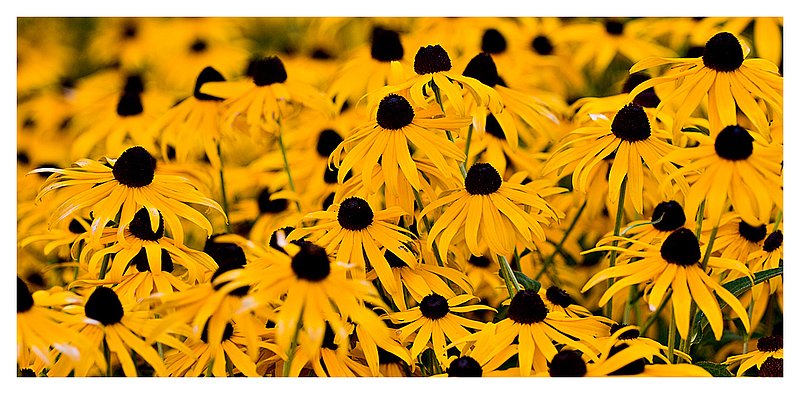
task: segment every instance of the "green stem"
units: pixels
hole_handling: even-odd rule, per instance
[[[469,154],[471,145],[471,141],[474,127],[472,123],[468,126],[468,131],[466,139],[465,152],[465,163],[464,161],[465,168],[470,166],[469,165]]]
[[[747,311],[748,321],[752,321],[752,316],[754,305],[754,296],[753,287],[750,290],[751,295],[750,300]],[[743,347],[742,354],[746,354],[749,350],[748,347],[748,343],[750,339],[751,335],[746,329],[743,335]]]
[[[106,376],[108,377],[112,377],[113,375],[111,360],[111,352],[106,340],[104,337],[103,342],[104,356],[106,363]]]
[[[219,159],[220,164],[219,171],[219,176],[221,192],[221,204],[224,212],[226,216],[226,224],[227,232],[232,233],[232,227],[229,218],[229,207],[227,199],[227,195],[226,191],[224,174],[223,167],[224,169],[221,148],[221,142],[217,142],[217,152]]]
[[[696,309],[696,304],[693,300],[690,307],[690,318],[689,333],[688,337],[683,339],[681,345],[681,349],[684,353],[689,354],[691,343],[691,339],[694,335],[695,327],[694,328]],[[716,222],[710,233],[709,241],[706,248],[701,265],[702,272],[705,272],[708,264],[719,227],[719,222]]]
[[[299,321],[302,321],[302,317],[303,313],[301,311],[295,331],[292,338],[289,350],[287,354],[287,359],[283,366],[283,371],[282,376],[289,377],[292,363],[296,353],[297,347],[297,342],[300,330],[300,326]]]
[[[621,182],[618,198],[617,210],[613,232],[614,237],[619,236],[622,219],[624,211],[624,204],[626,189],[627,177]],[[612,318],[613,306],[613,301],[609,300],[604,311],[607,318]],[[614,267],[616,262],[617,254],[617,250],[612,250],[609,259],[609,268]],[[614,282],[614,278],[609,278],[607,281],[607,287],[610,288]],[[611,246],[615,248],[618,244],[618,240],[613,240]]]
[[[445,112],[443,102],[441,97],[441,93],[437,85],[431,80],[429,85],[434,93],[435,99],[443,113]],[[467,172],[465,163],[468,158],[463,162],[459,162],[459,168],[462,175],[462,178],[466,179]],[[452,142],[456,142],[450,130],[445,131],[447,138]]]
[[[673,309],[669,327],[668,342],[667,358],[670,363],[674,363],[675,359],[674,358],[675,340],[677,335],[677,325],[675,317],[674,304],[673,305]]]
[[[775,223],[773,230],[773,232],[778,231],[782,219],[783,213],[783,212],[784,211],[780,210],[776,218]]]
[[[434,241],[432,245],[433,253],[436,259],[439,266],[443,267],[445,266],[439,254],[438,244]],[[422,218],[426,228],[426,230],[430,235],[430,230],[432,229],[433,225],[430,220],[427,216],[423,216]],[[418,191],[414,190],[415,199],[421,211],[424,207],[421,197]]]
[[[108,264],[110,260],[110,254],[106,254],[103,258],[103,260],[101,264],[99,275],[99,279],[105,279],[106,274],[108,269]]]
[[[284,169],[287,175],[289,185],[292,192],[296,194],[296,190],[295,186],[291,172],[285,146],[283,141],[282,134],[282,123],[278,122],[279,127],[278,136],[278,142],[282,157],[284,165]],[[298,210],[298,212],[302,212],[300,203],[298,199],[295,199],[295,203]]]
[[[548,256],[546,260],[544,261],[543,266],[533,279],[538,280],[541,276],[552,263],[555,257],[562,249],[565,242],[571,233],[574,229],[581,215],[585,209],[587,205],[588,200],[584,200],[578,211],[575,215],[572,221],[568,227],[552,253]]]
[[[505,282],[509,293],[509,297],[513,298],[519,290],[520,286],[505,256],[499,254],[497,255],[501,270],[501,274]]]
[[[629,325],[631,321],[630,318],[631,311],[636,299],[638,292],[637,286],[631,286],[629,289],[628,301],[626,302],[623,315],[623,324]]]

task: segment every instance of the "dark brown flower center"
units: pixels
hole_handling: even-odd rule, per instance
[[[76,219],[72,219],[68,225],[68,229],[71,233],[76,234],[82,234],[86,232],[87,231],[83,224],[78,220]]]
[[[331,129],[325,129],[320,132],[316,146],[316,150],[318,154],[322,157],[326,158],[330,156],[333,151],[337,148],[339,144],[343,142],[343,138],[335,130]]]
[[[379,126],[387,130],[398,130],[412,123],[414,116],[414,112],[412,107],[408,100],[403,97],[396,94],[390,94],[383,98],[379,104],[376,116],[376,119]]]
[[[449,312],[449,307],[447,301],[443,296],[433,293],[424,297],[419,304],[420,310],[423,316],[429,319],[434,320],[440,319],[446,316]]]
[[[135,188],[147,186],[153,181],[156,167],[156,159],[151,155],[142,146],[134,146],[124,151],[119,157],[113,166],[112,173],[117,181],[121,184],[126,186]]]
[[[554,47],[551,41],[547,36],[540,35],[536,37],[531,41],[531,47],[537,54],[545,56],[553,53]]]
[[[661,247],[660,253],[663,259],[669,263],[684,266],[690,266],[698,263],[701,257],[700,247],[697,238],[693,232],[685,228],[681,228],[672,232],[664,241]]]
[[[639,338],[640,334],[639,329],[632,329],[625,332],[618,337],[621,340],[629,340]],[[628,327],[628,325],[614,323],[610,329],[610,335],[614,334],[618,331],[623,328]]]
[[[286,211],[289,205],[289,200],[281,198],[277,199],[272,199],[271,194],[268,188],[264,188],[259,194],[257,200],[260,214],[275,214]]]
[[[493,28],[489,28],[484,31],[481,41],[481,48],[482,52],[494,54],[499,54],[505,52],[507,48],[507,43],[505,38],[501,32]]]
[[[353,231],[363,230],[372,224],[374,216],[372,209],[366,201],[358,197],[349,197],[340,204],[337,216],[337,220],[342,228]]]
[[[482,52],[472,58],[465,68],[463,75],[469,77],[476,79],[485,85],[492,87],[496,86],[499,80],[497,68],[492,56],[486,52]]]
[[[556,286],[550,286],[545,293],[546,298],[552,303],[561,307],[565,308],[571,305],[576,304],[575,300],[564,290]]]
[[[762,352],[774,352],[783,349],[783,335],[774,335],[760,338],[757,343],[757,349]]]
[[[613,119],[611,126],[611,130],[616,137],[625,141],[632,142],[641,141],[647,139],[651,134],[650,122],[642,106],[634,103],[629,103],[619,110]]]
[[[221,342],[223,342],[229,339],[233,336],[234,330],[232,325],[229,321],[225,326]],[[201,337],[200,338],[204,343],[208,344],[208,336],[209,326],[210,320],[207,320],[201,333]]]
[[[330,260],[325,249],[306,241],[298,243],[300,246],[300,251],[292,258],[291,267],[297,277],[301,279],[313,282],[317,282],[326,279],[330,273]]]
[[[399,32],[379,27],[375,27],[372,32],[371,55],[373,59],[383,62],[397,61],[402,59],[404,54],[404,49],[400,40]]]
[[[745,160],[751,156],[753,152],[753,137],[742,127],[736,125],[726,127],[717,135],[714,146],[717,154],[720,158],[733,161]]]
[[[783,377],[783,359],[770,356],[764,362],[761,366],[759,370],[759,377]]]
[[[254,84],[260,87],[267,86],[276,83],[282,83],[286,81],[287,77],[287,73],[283,63],[277,56],[271,56],[258,59],[252,62],[252,75]]]
[[[124,311],[118,296],[112,289],[104,287],[97,287],[85,303],[85,315],[90,318],[98,321],[104,325],[110,325],[120,322],[124,315]]]
[[[741,237],[752,243],[758,243],[766,237],[767,233],[767,229],[765,223],[758,226],[752,226],[745,222],[746,221],[741,220],[738,225],[738,232]]]
[[[491,264],[491,260],[488,257],[484,256],[479,256],[471,255],[468,261],[471,265],[482,268],[486,268],[487,267]]]
[[[549,373],[551,377],[583,377],[587,372],[587,367],[585,361],[582,359],[581,352],[574,350],[560,350],[553,358],[549,365]]]
[[[32,308],[34,304],[34,299],[33,301],[32,295],[27,285],[21,278],[17,277],[18,281],[17,288],[17,313],[21,313],[26,312]]]
[[[624,24],[617,20],[608,20],[604,22],[605,31],[609,34],[615,36],[622,35],[624,28]]]
[[[728,32],[722,32],[715,35],[707,41],[702,57],[705,66],[716,71],[725,72],[735,71],[741,66],[744,60],[744,54],[741,46],[737,38],[732,34]]]
[[[612,372],[608,374],[612,376],[627,375],[636,375],[641,374],[644,370],[646,365],[646,361],[643,357],[627,364]],[[614,355],[627,348],[628,348],[628,345],[623,343],[612,347],[609,353],[609,358]]]
[[[414,65],[414,71],[419,75],[430,74],[440,72],[449,71],[452,67],[450,58],[448,54],[441,45],[437,44],[438,45],[428,45],[419,49],[415,56]]]
[[[140,94],[135,94],[125,93],[121,95],[116,108],[117,114],[121,117],[135,116],[141,114],[143,111],[143,107]]]
[[[221,73],[212,67],[205,67],[197,77],[196,82],[194,89],[193,96],[197,99],[203,101],[221,101],[225,99],[214,96],[206,94],[200,92],[202,85],[208,82],[224,82],[225,80]]]
[[[482,377],[482,367],[476,360],[468,356],[462,356],[452,361],[446,372],[449,377]]]
[[[545,320],[549,311],[538,293],[532,290],[522,290],[517,293],[511,301],[508,310],[508,317],[513,321],[522,324],[531,324],[540,322]]]
[[[497,191],[501,186],[503,181],[498,171],[489,163],[476,163],[471,166],[464,181],[465,185],[466,191],[472,195],[488,195]]]
[[[660,100],[653,87],[649,87],[634,97],[632,102],[646,108],[655,108],[660,104]],[[634,73],[628,77],[623,86],[623,93],[629,93],[638,85],[650,79],[649,75],[645,73]]]
[[[146,208],[141,208],[134,216],[134,217],[130,223],[128,228],[131,234],[137,238],[148,241],[156,241],[163,237],[164,233],[164,224],[163,215],[159,215],[159,224],[157,229],[154,233],[152,230],[149,212]]]
[[[207,41],[201,38],[197,38],[190,44],[189,48],[190,52],[195,54],[199,54],[204,52],[208,49],[208,45]]]
[[[763,250],[770,253],[782,246],[783,238],[782,231],[778,230],[768,235],[764,242]]]
[[[132,264],[134,264],[136,268],[139,272],[152,272],[149,260],[145,248],[142,248],[132,260]],[[161,249],[161,271],[166,272],[172,272],[174,269],[174,267],[171,256],[166,249]]]
[[[686,221],[686,217],[683,208],[678,202],[671,200],[672,201],[661,202],[655,207],[651,219],[653,227],[660,231],[673,231],[683,226]]]

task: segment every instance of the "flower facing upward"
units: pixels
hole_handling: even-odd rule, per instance
[[[533,249],[532,237],[545,238],[541,223],[559,219],[559,215],[537,192],[517,183],[505,182],[495,168],[490,163],[477,163],[470,168],[464,181],[464,187],[443,193],[420,213],[421,217],[431,214],[439,207],[446,206],[444,213],[437,218],[428,236],[427,248],[431,249],[435,240],[438,244],[439,252],[443,261],[447,260],[447,252],[455,235],[463,232],[469,252],[476,256],[482,256],[484,251],[478,244],[478,233],[486,242],[491,253],[502,255],[510,254],[518,242]]]
[[[603,270],[594,275],[583,288],[582,293],[599,283],[611,278],[618,279],[603,294],[599,301],[601,306],[608,302],[616,293],[631,286],[646,283],[645,295],[649,306],[654,310],[659,306],[667,290],[672,289],[673,314],[676,321],[678,331],[683,339],[688,335],[691,303],[693,299],[699,308],[708,318],[709,323],[717,339],[721,337],[723,329],[722,311],[714,294],[727,303],[741,320],[748,332],[750,327],[748,315],[739,300],[707,274],[700,265],[702,258],[700,244],[693,232],[684,227],[674,231],[659,244],[654,245],[619,237],[620,242],[630,242],[637,247],[624,248],[613,246],[600,246],[583,253],[604,250],[615,250],[619,251],[618,261],[623,263]],[[707,260],[708,267],[724,270],[732,270],[752,278],[750,271],[741,263],[733,260],[710,256]]]
[[[673,129],[674,134],[684,126],[686,120],[707,95],[709,104],[708,113],[712,134],[726,126],[737,123],[737,107],[755,126],[756,130],[767,138],[770,132],[768,114],[778,118],[782,117],[783,99],[783,79],[776,66],[772,62],[762,59],[746,59],[749,49],[746,51],[738,38],[729,32],[721,32],[709,39],[700,58],[665,58],[661,57],[645,59],[637,63],[630,69],[631,73],[666,64],[672,64],[672,71],[663,76],[644,81],[631,91],[629,98],[633,98],[646,89],[660,84],[673,82],[677,83],[675,90],[666,97],[662,98],[659,109],[669,102],[679,102],[674,118]],[[763,111],[756,100],[762,100],[769,110]]]
[[[125,150],[117,159],[107,159],[107,164],[89,159],[83,159],[76,162],[77,168],[73,167],[64,169],[52,168],[39,168],[31,173],[48,172],[56,173],[48,178],[37,196],[37,200],[41,200],[44,195],[56,189],[81,185],[92,185],[93,187],[79,192],[62,203],[51,215],[51,225],[87,209],[91,210],[94,218],[91,225],[91,241],[97,242],[108,223],[119,215],[118,226],[118,237],[122,239],[122,233],[132,221],[137,211],[143,207],[147,209],[151,231],[155,232],[163,219],[177,244],[182,245],[185,238],[180,216],[198,225],[210,235],[214,231],[209,220],[186,203],[191,203],[213,208],[224,215],[221,206],[213,200],[202,195],[186,178],[174,175],[163,174],[158,169],[156,159],[141,146],[135,146]]]
[[[759,143],[747,129],[737,125],[727,126],[712,137],[697,133],[686,134],[699,142],[699,146],[679,149],[671,152],[661,160],[684,164],[681,168],[670,171],[670,178],[680,178],[694,175],[698,173],[686,195],[686,214],[693,217],[704,199],[707,216],[714,224],[718,224],[729,200],[735,212],[747,222],[753,224],[767,221],[774,205],[781,209],[783,201],[782,194],[782,146],[774,143],[768,145]]]

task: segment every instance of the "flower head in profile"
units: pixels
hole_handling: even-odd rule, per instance
[[[736,376],[741,376],[750,369],[755,366],[759,370],[763,369],[763,365],[768,362],[773,363],[770,359],[783,359],[783,335],[772,335],[759,338],[756,349],[747,353],[740,355],[728,357],[725,362],[729,369],[737,369]]]

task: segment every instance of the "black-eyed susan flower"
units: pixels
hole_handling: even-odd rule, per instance
[[[581,351],[593,358],[598,346],[597,337],[608,335],[609,326],[592,318],[571,318],[560,312],[550,312],[539,294],[533,290],[521,290],[513,297],[508,307],[507,317],[496,324],[496,333],[492,338],[489,345],[497,349],[503,349],[518,340],[519,373],[523,376],[527,376],[547,370],[547,365],[558,352],[556,344],[564,345]]]
[[[758,340],[756,350],[740,355],[728,357],[725,363],[729,369],[737,368],[736,376],[741,376],[750,369],[755,367],[760,370],[765,362],[770,358],[777,359],[783,359],[783,335],[764,336]]]
[[[411,232],[396,225],[395,221],[404,213],[395,206],[384,210],[374,210],[366,200],[358,197],[350,197],[338,204],[334,204],[326,211],[313,212],[305,216],[305,220],[317,220],[312,226],[297,227],[286,239],[290,241],[302,239],[308,235],[308,240],[322,247],[335,256],[336,261],[352,264],[354,268],[353,277],[363,280],[370,268],[375,271],[380,282],[391,294],[400,290],[395,288],[395,277],[383,251],[388,250],[410,267],[415,268],[418,262],[408,246],[412,243]]]
[[[645,168],[662,183],[662,187],[668,190],[667,173],[675,170],[675,166],[670,163],[666,168],[660,160],[675,148],[665,140],[670,137],[659,129],[651,127],[650,118],[640,105],[628,104],[620,109],[611,121],[603,117],[596,118],[596,125],[578,128],[572,132],[550,158],[543,169],[544,174],[557,170],[559,174],[571,172],[573,188],[580,191],[588,191],[587,186],[592,169],[608,156],[614,154],[609,175],[608,201],[615,202],[620,198],[620,188],[623,180],[627,178],[627,188],[630,192],[633,205],[637,213],[643,213],[642,197],[645,173]],[[676,183],[685,191],[688,186],[680,180]]]
[[[746,263],[750,254],[762,248],[762,245],[767,235],[767,227],[768,223],[757,223],[749,224],[734,213],[726,213],[721,218],[714,242],[712,252],[719,252],[721,257],[735,260]],[[705,232],[701,236],[703,243],[708,244],[710,235]]]
[[[122,304],[119,298],[112,289],[100,286],[95,288],[82,304],[71,306],[69,312],[74,314],[73,319],[67,322],[72,328],[78,330],[83,337],[98,349],[106,346],[108,351],[115,356],[121,366],[124,376],[134,377],[138,376],[136,365],[132,357],[132,351],[141,356],[154,370],[155,376],[167,376],[166,368],[156,349],[142,339],[152,327],[153,322],[149,311],[134,309],[138,303]],[[65,357],[59,359],[49,372],[49,376],[67,376],[71,371],[76,376],[86,376],[94,372],[93,367],[105,365],[104,361],[82,360],[76,363]],[[191,354],[190,350],[168,332],[155,337],[155,340],[171,347]],[[112,364],[100,369],[113,368]]]
[[[640,328],[636,326],[614,323],[610,329],[610,336],[606,338],[599,338],[602,348],[612,348],[623,344],[631,348],[642,348],[640,350],[648,364],[652,364],[655,358],[659,359],[666,364],[671,364],[672,362],[667,355],[669,351],[668,347],[650,338],[641,335]],[[676,349],[672,349],[674,355],[689,363],[692,361],[689,355]],[[613,342],[609,347],[605,341]],[[619,335],[615,335],[618,331],[622,331]]]
[[[464,187],[448,191],[442,194],[420,213],[421,217],[431,214],[438,208],[445,207],[445,211],[436,220],[429,232],[427,246],[431,250],[434,241],[438,243],[440,258],[445,262],[452,241],[456,234],[463,234],[470,253],[477,256],[483,255],[484,250],[478,246],[478,234],[485,241],[491,253],[498,255],[508,255],[513,252],[516,245],[520,243],[534,249],[532,242],[534,236],[544,240],[543,223],[547,224],[551,220],[558,220],[560,215],[537,193],[521,184],[505,181],[492,165],[487,163],[478,163],[471,166],[464,181]]]
[[[456,162],[464,162],[465,154],[443,135],[445,131],[462,128],[469,124],[470,119],[462,116],[444,115],[434,106],[424,106],[415,110],[406,98],[397,94],[390,94],[382,98],[375,111],[370,122],[355,129],[331,154],[331,162],[338,167],[338,179],[341,184],[346,174],[359,164],[363,184],[369,190],[375,190],[373,179],[373,169],[380,164],[387,190],[386,194],[399,195],[399,183],[408,183],[415,190],[420,190],[422,186],[416,163],[410,152],[411,146],[432,162],[440,173],[446,176],[457,170]]]
[[[659,107],[674,100],[680,100],[674,117],[673,132],[680,130],[684,125],[686,120],[704,99],[708,95],[708,115],[712,133],[716,133],[726,126],[737,124],[737,107],[750,120],[761,135],[769,137],[769,124],[772,117],[782,118],[783,104],[783,79],[774,63],[763,59],[746,59],[749,51],[736,36],[728,32],[721,32],[710,38],[706,44],[703,54],[700,58],[668,58],[660,57],[645,59],[637,63],[630,69],[631,73],[667,64],[672,65],[671,71],[665,75],[642,82],[629,94],[630,99],[651,87],[664,83],[679,82],[674,91],[668,97],[663,97]],[[756,100],[762,101],[768,110],[763,110]]]
[[[635,327],[629,326],[618,330],[605,342],[599,351],[600,357],[596,360],[586,362],[584,354],[577,350],[569,349],[562,349],[553,358],[546,373],[540,373],[536,376],[569,377],[633,376],[644,377],[673,377],[677,376],[690,377],[711,377],[710,373],[698,366],[684,363],[678,364],[665,363],[656,365],[651,362],[652,358],[660,355],[660,349],[653,347],[630,345],[622,337],[631,335],[629,331],[635,331]]]
[[[601,306],[607,303],[614,294],[633,285],[644,283],[648,284],[645,290],[648,305],[654,310],[660,305],[667,290],[672,289],[673,315],[682,338],[686,338],[689,332],[690,312],[691,302],[695,301],[700,309],[707,317],[716,338],[721,338],[723,323],[721,309],[714,294],[727,303],[741,320],[745,327],[749,331],[749,319],[747,313],[739,300],[707,274],[699,263],[704,260],[710,268],[735,271],[749,277],[753,276],[744,264],[733,260],[707,256],[703,258],[698,240],[692,231],[683,228],[674,231],[659,244],[645,244],[638,241],[627,240],[632,243],[639,244],[640,250],[610,246],[601,246],[591,250],[619,250],[619,260],[627,263],[604,269],[593,276],[581,290],[585,291],[608,278],[618,279],[604,293],[598,302]]]
[[[411,67],[403,61],[405,52],[399,32],[379,26],[374,26],[371,33],[369,49],[365,46],[354,51],[347,62],[343,64],[330,85],[328,93],[341,108],[346,102],[354,103],[363,96],[385,86],[399,84],[411,73]],[[366,102],[370,109],[374,103]]]
[[[271,135],[279,133],[281,120],[295,114],[301,108],[310,108],[326,116],[332,116],[334,111],[332,102],[323,94],[312,87],[288,78],[287,70],[281,60],[276,55],[259,59],[252,63],[252,77],[248,80],[225,82],[206,82],[201,88],[200,93],[226,99],[223,126],[233,130],[235,120],[242,117],[251,136],[260,140],[265,135]]]
[[[221,128],[222,98],[200,93],[200,88],[207,82],[221,82],[226,80],[223,75],[213,67],[206,67],[197,76],[192,96],[187,97],[151,123],[150,128],[157,131],[153,134],[160,135],[159,139],[162,157],[166,158],[170,156],[170,148],[174,149],[174,160],[180,164],[201,156],[203,152],[214,168],[220,168],[220,158],[218,145],[221,138]]]
[[[32,172],[53,172],[37,195],[37,201],[48,193],[60,188],[91,185],[90,189],[83,190],[67,199],[52,213],[51,224],[64,220],[75,213],[81,213],[89,209],[92,213],[91,238],[93,242],[97,242],[109,222],[113,220],[117,222],[119,236],[127,228],[140,208],[147,208],[149,215],[151,231],[156,232],[162,217],[177,244],[183,243],[184,233],[182,224],[179,217],[185,218],[201,227],[209,235],[214,231],[207,218],[186,203],[191,203],[213,208],[224,215],[222,208],[213,200],[202,195],[186,178],[162,173],[157,169],[157,160],[139,145],[127,149],[115,159],[106,158],[106,164],[90,159],[79,160],[75,163],[76,167],[62,169],[54,168],[43,168]]]
[[[513,344],[503,348],[493,347],[492,339],[496,332],[496,324],[488,322],[479,332],[464,338],[449,346],[452,347],[464,343],[459,356],[450,356],[442,367],[447,377],[502,377],[519,376],[519,367],[504,368],[504,364],[518,352],[518,346]]]
[[[105,65],[117,63],[122,67],[128,69],[139,69],[149,62],[159,46],[161,34],[164,34],[161,20],[154,18],[99,18],[96,33],[92,35],[87,48],[91,58],[101,65]]]
[[[680,168],[671,170],[669,176],[673,178],[687,177],[698,173],[686,195],[685,212],[693,218],[704,199],[706,216],[715,224],[719,222],[730,201],[734,211],[745,221],[753,225],[765,222],[775,206],[782,209],[782,145],[760,143],[749,130],[737,125],[729,125],[712,136],[707,136],[700,133],[689,133],[690,137],[698,141],[699,146],[678,149],[666,154],[662,160],[685,164]]]
[[[691,227],[691,225],[687,225],[687,217],[681,204],[674,200],[659,202],[653,210],[652,215],[650,220],[638,220],[630,222],[625,228],[625,236],[642,242],[648,244],[658,243],[674,231],[682,227]],[[635,247],[635,245],[630,246]]]
[[[491,106],[494,112],[502,112],[502,102],[496,92],[476,79],[458,74],[452,71],[452,65],[450,57],[446,50],[439,44],[420,47],[415,56],[414,63],[415,76],[399,84],[387,86],[369,94],[368,101],[372,98],[380,98],[392,93],[407,92],[411,102],[416,107],[427,107],[433,98],[443,109],[445,97],[458,115],[462,117],[467,115],[464,99],[464,89],[477,104],[483,106]]]
[[[467,329],[480,330],[486,323],[465,318],[455,314],[479,310],[486,310],[495,311],[495,309],[481,304],[465,304],[477,297],[467,294],[455,296],[448,299],[436,293],[432,293],[425,296],[420,302],[418,306],[405,311],[390,313],[387,317],[397,324],[406,324],[399,329],[399,339],[404,342],[412,342],[411,351],[411,359],[416,359],[425,349],[432,348],[440,364],[444,364],[447,359],[446,348],[449,343],[456,342],[472,333]]]

